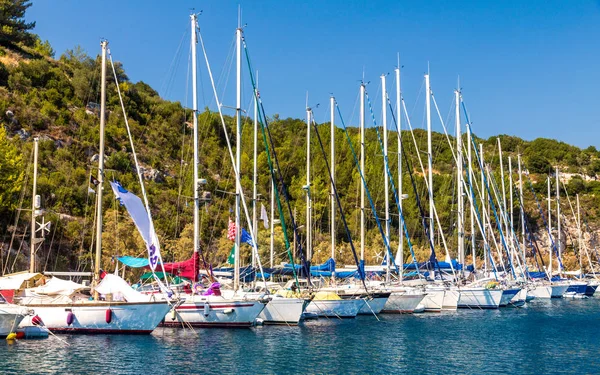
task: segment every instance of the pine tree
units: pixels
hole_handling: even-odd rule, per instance
[[[26,10],[32,5],[30,0],[0,0],[0,45],[13,45],[22,42],[30,46],[34,44],[35,40],[34,35],[28,32],[35,27],[35,22],[26,22],[24,18]]]

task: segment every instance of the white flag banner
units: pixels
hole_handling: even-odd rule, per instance
[[[117,182],[110,182],[113,191],[116,197],[119,201],[127,210],[135,224],[147,247],[149,264],[152,270],[154,271],[160,258],[160,248],[157,236],[150,216],[146,210],[142,200],[134,194],[126,190]]]
[[[261,205],[261,213],[260,220],[262,220],[264,225],[264,228],[267,229],[269,228],[269,220],[267,212],[265,207],[262,203]]]

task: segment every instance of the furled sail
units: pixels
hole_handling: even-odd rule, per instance
[[[130,216],[134,222],[147,247],[148,253],[148,259],[150,268],[154,271],[160,260],[161,260],[159,243],[150,214],[147,211],[142,201],[139,197],[123,188],[119,182],[110,182],[113,191],[116,197],[127,210]]]

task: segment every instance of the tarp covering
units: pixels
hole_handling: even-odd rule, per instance
[[[32,288],[31,291],[38,294],[53,295],[62,295],[69,296],[87,287],[83,285],[69,280],[65,280],[53,277],[43,285],[35,288]]]
[[[31,280],[35,281],[43,277],[43,275],[39,273],[34,273],[25,272],[21,273],[17,273],[8,275],[0,278],[0,290],[17,290],[22,288],[27,281]]]
[[[107,274],[97,287],[94,289],[99,293],[104,295],[111,294],[113,295],[113,300],[119,300],[123,298],[128,302],[146,302],[150,300],[150,296],[143,294],[132,289],[127,282],[118,276],[111,274]]]
[[[341,296],[340,298],[335,292],[319,291],[314,296],[313,300],[317,301],[320,300],[341,300]]]
[[[116,197],[122,205],[124,205],[135,224],[146,245],[148,252],[149,267],[154,270],[161,259],[159,242],[151,218],[144,205],[141,199],[121,186],[118,182],[110,182],[113,191]]]

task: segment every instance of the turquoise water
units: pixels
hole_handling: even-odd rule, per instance
[[[150,336],[101,335],[95,336],[61,335],[68,345],[52,337],[45,340],[21,340],[9,346],[4,340],[0,343],[1,364],[0,373],[37,373],[86,374],[98,373],[165,374],[247,373],[252,374],[275,373],[452,373],[476,374],[495,373],[530,374],[580,374],[600,373],[600,299],[535,301],[522,308],[506,308],[498,310],[462,310],[435,314],[385,315],[378,320],[371,315],[348,320],[328,319],[307,322],[298,327],[278,327],[268,326],[237,330],[215,329],[191,330],[159,328]]]

